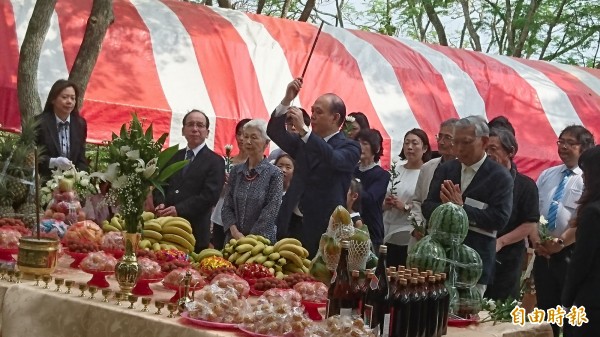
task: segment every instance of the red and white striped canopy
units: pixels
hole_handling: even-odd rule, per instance
[[[209,146],[221,154],[225,144],[234,144],[234,125],[242,118],[267,118],[283,96],[287,83],[301,73],[317,29],[314,25],[171,0],[114,0],[115,21],[108,31],[97,63],[90,80],[82,112],[89,125],[88,141],[96,143],[105,140],[136,112],[158,132],[170,132],[170,144],[185,142],[181,135],[182,115],[194,107],[207,112],[211,123]],[[434,136],[442,120],[479,114],[489,119],[499,115],[506,115],[515,126],[520,147],[517,163],[521,171],[535,177],[543,169],[558,162],[555,142],[560,131],[567,125],[583,124],[596,135],[600,134],[600,71],[552,63],[526,60],[454,49],[354,30],[324,27],[307,72],[297,104],[308,108],[321,93],[334,92],[345,101],[348,111],[363,111],[372,125],[386,137],[384,167],[390,162],[390,156],[400,152],[405,131],[416,127],[425,129],[435,149]],[[93,0],[59,0],[53,14],[50,29],[43,47],[38,74],[40,96],[44,103],[50,87],[56,79],[67,77],[78,51]],[[18,129],[19,115],[16,90],[18,56],[36,0],[0,0],[0,122],[5,129]]]

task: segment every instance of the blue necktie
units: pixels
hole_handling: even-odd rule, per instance
[[[193,161],[195,156],[193,150],[187,150],[185,159],[190,161],[188,163],[183,169],[182,172],[185,175],[187,171],[191,165],[192,161]]]
[[[566,169],[562,172],[563,175],[561,180],[555,191],[549,208],[548,217],[547,222],[548,220],[548,228],[551,232],[556,229],[556,222],[559,203],[562,198],[564,194],[564,190],[566,183],[571,175],[574,173],[570,170]]]

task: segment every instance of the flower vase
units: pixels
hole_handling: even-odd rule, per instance
[[[137,261],[136,252],[140,242],[141,234],[139,233],[133,233],[123,232],[123,236],[125,247],[125,251],[123,257],[119,260],[115,266],[115,277],[119,285],[122,292],[129,294],[137,282],[141,273],[141,269]]]

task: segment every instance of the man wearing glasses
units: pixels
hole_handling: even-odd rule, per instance
[[[533,269],[537,298],[537,307],[543,310],[554,308],[561,303],[561,293],[564,285],[568,262],[575,242],[575,228],[569,228],[569,222],[574,219],[579,200],[583,191],[582,171],[578,166],[578,161],[581,153],[594,146],[594,139],[592,134],[582,126],[572,125],[562,131],[557,142],[559,156],[563,164],[543,170],[537,181],[539,192],[539,210],[547,221],[547,227],[553,239],[542,243],[537,229],[531,233],[530,238],[538,255],[535,260]],[[560,332],[560,326],[552,325],[554,336],[558,337]]]
[[[205,141],[209,133],[209,121],[206,115],[198,110],[193,110],[184,115],[182,133],[187,141],[187,147],[178,151],[170,161],[175,162],[186,159],[190,162],[179,172],[170,177],[164,187],[164,196],[156,189],[153,194],[156,216],[175,216],[184,218],[191,223],[193,234],[196,240],[194,251],[199,252],[203,249],[208,248],[210,237],[210,219],[212,208],[217,202],[224,184],[225,174],[225,165],[223,159],[206,146]]]
[[[411,212],[418,223],[423,223],[425,219],[423,216],[421,206],[427,196],[432,178],[437,167],[445,162],[447,162],[456,158],[453,151],[453,144],[454,124],[459,120],[455,118],[451,118],[441,123],[439,132],[435,137],[438,144],[438,151],[440,157],[432,159],[422,165],[416,185]],[[421,234],[417,231],[413,231],[413,236]]]
[[[482,295],[485,291],[488,283],[492,280],[495,262],[497,231],[503,228],[508,222],[512,209],[513,189],[514,183],[509,171],[488,157],[485,151],[489,140],[489,129],[486,121],[480,116],[470,116],[455,122],[453,138],[453,148],[457,158],[438,167],[433,176],[427,198],[422,205],[423,214],[427,220],[438,205],[444,203],[451,202],[464,208],[469,220],[469,230],[464,243],[478,252],[483,262],[483,271],[477,285]]]

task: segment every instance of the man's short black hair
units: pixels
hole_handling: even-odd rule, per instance
[[[185,114],[183,118],[183,123],[182,123],[185,127],[187,117],[192,113],[194,112],[198,112],[202,114],[205,117],[206,121],[206,129],[208,130],[210,126],[210,122],[209,119],[206,114],[202,111],[197,109],[193,109]]]
[[[331,93],[327,93],[329,94],[325,94],[328,98],[329,96],[330,112],[333,114],[339,114],[340,116],[339,120],[338,121],[338,126],[341,126],[345,122],[346,114],[346,108],[345,104],[341,98],[335,94]]]

